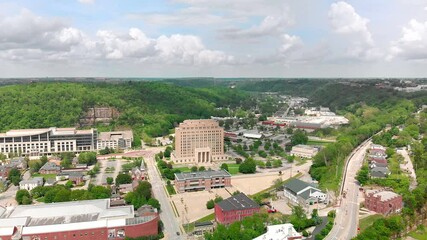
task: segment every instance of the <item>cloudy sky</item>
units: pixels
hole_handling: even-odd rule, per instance
[[[225,77],[427,77],[427,0],[354,0],[342,1],[320,0],[36,0],[0,0],[0,77],[92,76],[99,77],[192,77],[202,76]]]

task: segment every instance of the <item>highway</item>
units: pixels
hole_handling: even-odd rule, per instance
[[[165,239],[178,240],[184,239],[181,232],[180,227],[178,220],[175,216],[171,205],[168,197],[164,189],[164,182],[155,166],[154,153],[149,156],[145,158],[147,165],[147,172],[149,176],[155,198],[160,201],[161,207],[160,218],[164,225],[164,231]],[[181,235],[177,235],[178,232]]]
[[[371,140],[369,139],[356,148],[349,156],[345,170],[342,187],[340,192],[342,193],[346,192],[346,197],[341,197],[340,206],[336,210],[336,216],[333,228],[325,239],[330,240],[345,240],[353,238],[357,235],[359,206],[358,202],[359,190],[359,185],[355,179],[357,171],[361,168],[366,151],[371,146]]]

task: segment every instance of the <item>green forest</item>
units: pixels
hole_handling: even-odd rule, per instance
[[[133,128],[136,142],[141,135],[153,137],[168,134],[174,125],[186,119],[208,118],[213,115],[221,115],[225,112],[216,109],[220,107],[233,107],[238,106],[250,96],[242,92],[224,88],[199,89],[177,86],[165,83],[151,82],[98,83],[47,82],[5,86],[0,87],[0,131],[3,132],[11,129],[57,127],[68,127],[77,125],[81,116],[90,107],[98,106],[105,107],[116,107],[121,115],[107,127],[101,125],[97,127],[102,131],[124,128]]]

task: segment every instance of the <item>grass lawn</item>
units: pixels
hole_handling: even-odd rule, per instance
[[[31,176],[34,177],[43,177],[45,180],[50,179],[54,179],[56,178],[56,174],[43,174],[35,173]]]
[[[364,231],[367,227],[371,226],[375,220],[382,218],[382,215],[378,214],[376,214],[364,218],[359,221],[360,232]]]
[[[409,237],[410,236],[418,240],[427,240],[427,231],[426,227],[421,227],[423,228],[418,228],[418,229],[409,233]]]
[[[187,167],[181,167],[179,168],[175,168],[173,169],[177,169],[181,171],[182,172],[191,172],[191,169]]]
[[[231,163],[226,165],[228,165],[228,172],[233,175],[234,175],[239,173],[239,164]]]
[[[308,140],[307,144],[305,145],[319,145],[323,146],[328,144],[332,142],[322,141],[312,140]]]
[[[202,222],[213,221],[215,218],[215,214],[213,213],[211,214],[210,214],[202,218],[197,220],[197,221],[187,224],[184,224],[183,226],[186,232],[188,233],[193,231],[194,229],[195,223],[198,222]]]
[[[297,166],[299,166],[304,164],[308,161],[307,160],[306,158],[296,157],[295,160]]]

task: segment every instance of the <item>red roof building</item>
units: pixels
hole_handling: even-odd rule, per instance
[[[240,193],[215,204],[215,218],[218,223],[223,224],[230,224],[236,221],[240,221],[246,217],[251,216],[260,211],[260,206],[255,202],[242,193]]]
[[[365,207],[370,210],[385,215],[387,215],[391,213],[395,213],[400,212],[403,206],[402,200],[402,196],[390,191],[374,190],[369,190],[365,192]]]

